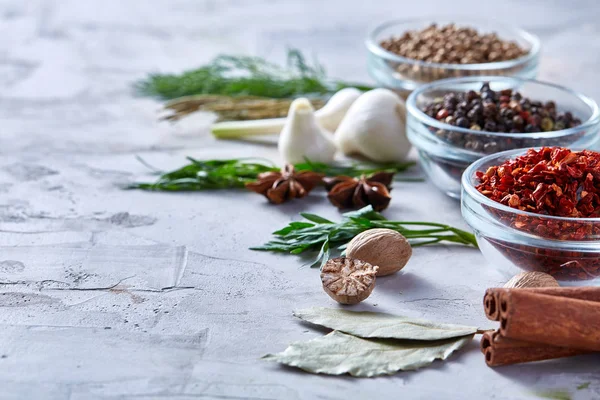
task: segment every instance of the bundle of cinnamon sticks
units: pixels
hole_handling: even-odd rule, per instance
[[[500,328],[494,332],[486,332],[481,339],[481,348],[488,366],[506,365],[572,356],[594,352],[600,352],[600,287],[582,287],[574,288],[549,287],[545,288],[496,288],[488,289],[484,297],[484,309],[488,319],[500,322]]]

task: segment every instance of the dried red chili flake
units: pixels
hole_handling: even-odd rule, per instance
[[[491,167],[485,172],[478,172],[477,176],[480,182],[476,189],[491,199],[514,208],[545,215],[578,218],[591,218],[600,217],[600,153],[586,150],[574,152],[566,148],[554,147],[546,147],[539,150],[531,149],[525,154],[496,167]]]
[[[480,182],[475,188],[486,197],[515,209],[541,215],[537,218],[529,215],[511,213],[490,209],[502,223],[522,231],[535,234],[544,238],[556,240],[578,241],[595,240],[600,236],[600,224],[586,219],[600,217],[600,153],[592,151],[572,151],[566,148],[554,147],[546,147],[539,150],[530,149],[525,154],[476,174]],[[527,270],[546,272],[562,280],[592,279],[600,276],[600,253],[555,250],[550,248],[544,249],[495,241],[491,241],[494,246],[520,267]],[[547,216],[575,218],[577,222],[547,218]]]

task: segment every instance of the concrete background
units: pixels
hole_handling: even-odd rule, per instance
[[[493,370],[486,367],[476,341],[448,361],[423,370],[375,379],[315,376],[258,360],[264,354],[283,350],[291,341],[308,340],[322,333],[293,319],[293,309],[315,306],[337,306],[321,289],[317,270],[304,267],[298,258],[250,251],[247,247],[261,243],[304,210],[337,219],[338,213],[316,192],[305,201],[274,207],[255,194],[238,191],[175,194],[120,190],[121,184],[148,177],[148,170],[135,159],[135,154],[165,170],[181,165],[186,155],[204,158],[263,156],[277,160],[274,147],[214,141],[207,132],[210,116],[197,116],[177,125],[157,121],[158,102],[133,97],[129,85],[151,71],[175,72],[201,64],[220,52],[254,54],[280,61],[288,45],[316,55],[334,77],[367,81],[363,40],[369,27],[388,19],[437,14],[466,14],[512,22],[540,35],[544,45],[540,78],[572,87],[600,100],[597,78],[600,55],[599,25],[600,9],[595,1],[404,2],[181,0],[28,1],[2,0],[0,4],[0,327],[0,399],[249,399],[335,399],[368,398],[453,399],[489,398],[494,399],[539,398],[549,391],[567,391],[573,399],[600,398],[599,356],[595,355]],[[403,274],[380,279],[373,295],[356,309],[375,310],[458,323],[490,327],[480,307],[484,289],[505,281],[474,249],[441,246],[417,249]],[[458,204],[424,183],[396,183],[387,216],[391,219],[432,220],[463,226]]]

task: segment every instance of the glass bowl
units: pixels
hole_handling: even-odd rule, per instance
[[[461,188],[461,177],[465,169],[472,163],[485,155],[512,149],[549,146],[555,146],[579,148],[593,148],[599,142],[600,114],[597,104],[591,98],[561,86],[533,80],[509,77],[497,77],[489,76],[446,79],[422,86],[411,93],[407,101],[407,117],[406,132],[409,140],[417,150],[422,167],[434,185],[453,198],[460,198]],[[471,90],[479,91],[484,82],[489,82],[492,90],[512,89],[518,91],[525,97],[543,102],[555,101],[558,112],[570,111],[573,115],[581,120],[582,124],[576,127],[556,131],[529,133],[508,133],[473,130],[450,125],[430,117],[422,111],[425,104],[450,92],[465,92]]]
[[[562,284],[571,285],[600,285],[600,218],[577,218],[555,217],[518,210],[492,200],[480,193],[476,188],[479,182],[475,172],[480,171],[485,172],[489,167],[498,165],[525,153],[528,149],[518,149],[487,156],[475,162],[467,168],[462,177],[462,191],[461,208],[463,217],[474,231],[481,251],[488,261],[508,278],[524,271],[538,271],[550,274]]]
[[[537,74],[540,51],[540,42],[537,37],[523,30],[494,22],[477,19],[440,17],[442,18],[398,20],[384,23],[375,28],[367,37],[366,44],[368,51],[368,69],[371,76],[380,86],[395,90],[405,97],[413,90],[422,85],[437,80],[449,78],[486,75],[511,76],[526,78],[535,78]],[[408,30],[419,30],[428,26],[433,22],[442,25],[454,23],[458,26],[471,27],[482,33],[497,33],[500,39],[514,41],[529,53],[513,60],[497,62],[473,64],[456,64],[436,63],[416,60],[400,56],[384,49],[380,45],[380,41],[399,36]]]

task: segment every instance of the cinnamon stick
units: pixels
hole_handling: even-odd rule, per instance
[[[499,331],[493,332],[485,332],[482,337],[481,342],[481,350],[485,357],[486,364],[491,367],[546,360],[574,356],[589,353],[588,351],[584,350],[551,346],[527,341],[516,340],[503,337]]]
[[[500,317],[500,332],[505,338],[536,342],[559,347],[563,347],[593,351],[600,351],[600,302],[543,294],[529,290],[510,289],[500,293],[499,299]],[[582,288],[574,288],[571,294],[578,294],[577,290]]]
[[[487,318],[494,321],[498,321],[500,317],[499,300],[500,294],[509,291],[517,290],[540,294],[570,298],[596,302],[600,302],[600,287],[544,287],[542,288],[520,288],[516,289],[498,288],[492,288],[487,290],[484,297],[484,308]]]

